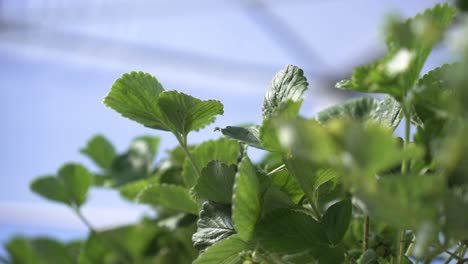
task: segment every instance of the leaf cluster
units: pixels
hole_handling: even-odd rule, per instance
[[[175,91],[166,91],[156,78],[147,73],[131,72],[118,79],[104,100],[105,105],[148,128],[172,133],[180,144],[161,161],[154,163],[159,144],[159,137],[145,136],[136,138],[125,152],[118,154],[111,142],[100,135],[91,138],[81,152],[95,162],[100,170],[93,172],[78,164],[66,164],[56,175],[40,177],[31,184],[31,190],[47,199],[67,205],[89,226],[80,210],[91,187],[116,189],[125,199],[150,206],[157,213],[156,217],[145,219],[136,224],[107,230],[95,230],[91,225],[88,239],[64,244],[48,238],[29,239],[18,237],[6,243],[10,258],[6,263],[195,263],[199,264],[222,263],[408,263],[422,261],[428,263],[446,252],[451,253],[447,259],[465,263],[468,237],[468,166],[464,159],[468,154],[468,122],[467,93],[468,46],[460,55],[460,62],[441,66],[420,77],[425,61],[455,16],[455,8],[444,3],[405,21],[391,18],[386,28],[387,55],[368,65],[357,67],[350,79],[338,83],[336,87],[366,93],[384,93],[384,97],[362,96],[322,110],[310,119],[298,115],[309,84],[302,69],[289,64],[274,76],[264,97],[261,124],[246,126],[230,126],[217,129],[225,136],[195,145],[188,144],[188,133],[202,129],[214,122],[217,115],[223,114],[223,105],[217,100],[203,100]],[[263,149],[267,153],[261,162],[254,162],[249,156],[248,147]],[[395,136],[395,129],[404,122],[404,139]],[[411,125],[416,132],[411,138]]]

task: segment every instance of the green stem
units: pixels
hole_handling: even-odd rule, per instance
[[[460,250],[459,257],[463,259],[466,253],[467,249],[466,245],[462,244],[462,249]]]
[[[457,251],[460,249],[458,249],[454,252],[446,251],[444,252],[450,256],[444,261],[444,264],[446,264],[450,263],[450,261],[454,259],[461,260],[457,255]]]
[[[285,164],[281,165],[278,167],[267,173],[267,176],[269,176],[275,173],[284,169],[285,169]]]
[[[411,120],[410,111],[409,113],[407,108],[403,105],[402,108],[404,114],[405,122],[404,140],[404,144],[403,148],[406,149],[408,146],[410,139],[410,125]],[[399,234],[399,239],[398,244],[399,242],[399,248],[398,263],[402,264],[403,262],[403,258],[405,254],[405,241],[406,231],[403,227]],[[408,162],[407,158],[402,161],[401,171],[402,175],[405,175],[408,171]]]
[[[370,220],[368,215],[365,215],[364,219],[363,232],[363,245],[362,243],[363,248],[363,252],[366,252],[368,248],[369,229],[370,223],[369,225],[369,220]]]
[[[174,133],[187,158],[188,158],[192,166],[196,172],[199,178],[200,176],[201,178],[201,171],[194,159],[189,150],[188,151],[187,140],[186,138],[183,138],[179,135],[175,133]]]
[[[98,233],[87,219],[82,213],[80,209],[81,208],[75,207],[73,209],[75,213],[81,221],[82,223],[86,225],[90,232],[93,233],[97,234]]]
[[[408,256],[412,253],[412,251],[416,238],[415,234],[413,234],[412,240],[411,240],[409,245],[406,251],[405,255]]]

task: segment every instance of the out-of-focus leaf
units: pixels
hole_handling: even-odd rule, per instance
[[[442,205],[443,198],[446,186],[443,182],[443,177],[435,175],[387,175],[381,177],[381,179],[374,184],[369,184],[358,186],[355,195],[364,202],[371,216],[375,218],[397,227],[406,227],[417,228],[423,221],[436,221],[438,210]]]
[[[125,198],[132,201],[136,200],[141,191],[155,184],[159,183],[159,182],[158,178],[154,177],[153,178],[145,179],[137,181],[132,182],[124,185],[119,188],[120,194]]]
[[[47,238],[28,239],[19,237],[16,237],[9,241],[6,245],[7,250],[13,263],[30,264],[39,264],[58,263],[71,264],[75,262],[67,250],[65,246],[57,241]]]
[[[65,165],[59,170],[58,174],[58,178],[62,181],[67,192],[71,200],[75,205],[80,206],[86,201],[88,189],[91,187],[93,180],[93,176],[86,168],[79,164],[70,163]]]
[[[359,264],[378,264],[378,257],[374,250],[373,249],[369,249],[364,252],[364,253],[358,261]]]
[[[105,186],[119,187],[125,184],[147,178],[152,175],[153,169],[153,162],[158,150],[160,139],[159,137],[141,136],[133,140],[129,147],[128,151],[116,157],[113,161],[111,170],[107,171],[102,184]]]
[[[188,190],[182,187],[174,185],[162,184],[156,184],[149,186],[140,192],[136,199],[140,203],[148,204],[156,206],[163,206],[163,207],[181,211],[194,214],[198,214],[198,205],[191,197]]]
[[[83,245],[80,255],[80,264],[85,264],[101,263],[105,264],[118,263],[144,263],[145,254],[155,254],[158,248],[150,249],[153,245],[153,240],[156,235],[163,236],[163,233],[161,229],[157,224],[149,222],[142,222],[137,224],[124,226],[100,232],[97,234],[92,232],[91,234]]]
[[[70,204],[71,202],[68,195],[66,190],[62,181],[60,181],[57,177],[53,176],[46,176],[35,179],[31,184],[30,187],[32,191],[38,194],[47,199],[59,202],[66,204]]]
[[[369,97],[361,97],[349,100],[337,105],[328,108],[318,113],[316,117],[317,121],[321,123],[325,123],[330,120],[333,119],[347,118],[363,122],[372,121],[380,123],[390,128],[395,129],[400,122],[402,117],[400,104],[390,96],[387,96],[381,100]]]
[[[196,249],[202,250],[209,246],[210,246],[221,240],[225,239],[230,236],[236,233],[233,224],[231,216],[231,207],[229,206],[219,204],[212,202],[208,201],[203,203],[202,209],[200,212],[200,216],[197,222],[197,232],[193,234],[192,240]]]
[[[468,191],[461,188],[456,188],[450,192],[446,194],[445,203],[446,225],[447,232],[453,237],[459,239],[466,239],[468,236],[468,221],[465,220],[468,219]]]
[[[202,171],[202,174],[197,183],[193,188],[193,192],[197,198],[204,198],[216,202],[224,204],[231,204],[232,200],[233,187],[236,171],[236,165],[227,166],[227,165],[218,161],[214,160],[209,163]]]
[[[403,22],[392,20],[387,27],[386,34],[386,41],[388,49],[387,56],[369,65],[362,66],[355,69],[351,80],[341,82],[337,84],[338,88],[350,89],[363,92],[384,93],[394,96],[397,100],[401,102],[406,94],[414,85],[426,60],[432,49],[442,36],[443,31],[448,27],[455,16],[455,9],[447,4],[442,5],[437,5],[431,9],[427,9],[425,12]]]
[[[84,154],[94,161],[97,165],[103,169],[110,169],[112,162],[116,155],[115,149],[111,142],[107,140],[104,136],[100,135],[96,135],[90,139],[85,147],[79,151]]]
[[[453,90],[447,81],[449,73],[458,70],[458,64],[446,64],[433,70],[424,75],[418,82],[416,87],[410,92],[413,98],[412,100],[418,117],[424,122],[428,121],[430,119],[446,119],[450,116],[451,102],[453,95]]]
[[[63,166],[59,171],[57,177],[49,176],[39,178],[33,181],[30,186],[31,190],[47,199],[67,204],[73,206],[81,206],[86,201],[88,189],[91,187],[93,180],[93,176],[86,168],[79,164],[70,163]]]

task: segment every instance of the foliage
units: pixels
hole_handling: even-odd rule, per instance
[[[115,83],[103,103],[122,115],[149,128],[172,133],[180,144],[155,166],[153,162],[158,151],[159,138],[151,136],[137,137],[126,152],[119,154],[103,135],[94,136],[81,151],[99,166],[100,171],[92,172],[78,164],[66,164],[56,175],[40,177],[31,183],[31,190],[45,198],[69,206],[91,229],[86,240],[64,243],[46,238],[29,239],[22,237],[13,238],[6,245],[10,257],[5,263],[201,263],[410,263],[416,261],[430,262],[439,256],[465,264],[468,241],[468,166],[464,159],[468,154],[468,124],[467,91],[468,47],[458,53],[460,62],[439,67],[420,77],[425,61],[455,16],[455,8],[444,3],[405,21],[391,19],[386,29],[387,55],[373,63],[356,68],[350,80],[339,82],[337,87],[361,92],[387,94],[383,99],[367,96],[359,97],[325,109],[312,118],[300,117],[299,112],[308,83],[302,70],[290,64],[275,75],[266,93],[261,111],[263,121],[260,125],[217,128],[225,137],[195,145],[188,145],[187,135],[214,122],[216,115],[223,114],[223,105],[217,100],[201,100],[176,91],[166,91],[158,80],[149,74],[140,72],[125,74]],[[127,200],[149,205],[157,212],[157,216],[132,225],[105,230],[95,230],[80,212],[90,187],[117,189]],[[267,154],[261,162],[253,162],[248,154],[248,146],[266,150]],[[393,133],[400,122],[404,123],[404,138],[399,138]],[[416,130],[412,141],[410,133],[411,123]]]

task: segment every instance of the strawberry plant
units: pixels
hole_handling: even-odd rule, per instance
[[[215,129],[225,136],[195,145],[191,144],[188,135],[214,122],[216,115],[223,115],[223,104],[215,100],[201,100],[177,91],[167,91],[157,79],[148,73],[131,72],[117,79],[103,103],[125,117],[154,130],[172,134],[179,143],[156,167],[153,163],[159,144],[159,137],[145,136],[136,138],[126,152],[118,154],[108,140],[100,135],[93,137],[81,151],[100,167],[100,171],[91,172],[80,164],[65,164],[56,175],[41,177],[32,182],[31,190],[45,198],[69,206],[90,229],[87,239],[66,244],[43,238],[34,239],[14,238],[6,246],[11,258],[5,263],[194,263],[198,264],[239,263],[425,263],[444,258],[446,262],[465,263],[468,244],[468,166],[464,159],[468,154],[468,109],[466,105],[468,98],[468,46],[463,34],[458,35],[457,63],[443,65],[420,76],[427,58],[455,17],[455,8],[445,4],[438,5],[406,21],[391,19],[387,24],[385,35],[387,54],[371,64],[357,67],[349,80],[338,82],[337,88],[372,94],[377,92],[385,97],[362,96],[325,109],[312,118],[303,118],[299,112],[308,83],[303,71],[296,66],[288,65],[276,74],[268,87],[260,114],[263,118],[262,124],[247,126],[231,126]],[[157,212],[157,217],[144,219],[139,223],[107,230],[95,230],[80,211],[90,187],[115,188],[125,199],[150,206]],[[247,152],[250,147],[262,149],[267,153],[260,162],[254,163]],[[394,132],[401,122],[404,129],[404,138],[397,137]],[[412,125],[416,132],[411,136]]]

